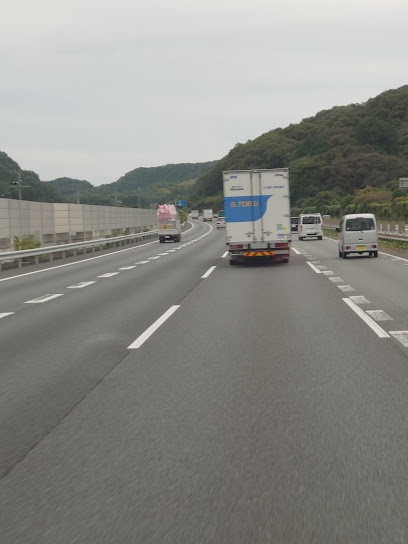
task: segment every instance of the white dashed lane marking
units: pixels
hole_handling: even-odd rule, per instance
[[[71,286],[67,287],[70,289],[78,289],[83,288],[92,284],[96,283],[96,281],[89,281],[87,282],[82,282],[78,284]]]
[[[370,317],[356,304],[348,298],[343,298],[343,300],[362,320],[376,333],[379,338],[390,338],[389,334],[385,331]]]
[[[350,285],[338,285],[338,288],[343,292],[351,292],[356,290]]]
[[[344,280],[342,278],[333,276],[334,277],[328,277],[330,278],[328,279],[334,283],[342,283]]]
[[[0,313],[0,319],[14,314],[14,312],[3,312],[5,313]]]
[[[367,310],[366,313],[376,321],[385,321],[394,320],[390,316],[383,311],[381,310]]]
[[[404,347],[408,347],[408,331],[390,331],[390,334],[401,343]]]
[[[351,296],[349,297],[354,303],[359,304],[370,304],[370,302],[363,296]]]
[[[125,266],[118,269],[120,270],[128,270],[132,269],[136,267],[136,265],[131,265],[129,266]]]
[[[37,298],[29,301],[26,301],[25,304],[32,304],[43,303],[59,297],[63,296],[63,294],[47,294]]]
[[[118,272],[113,272],[111,273],[106,273],[97,277],[101,278],[108,278],[116,275],[120,273]]]
[[[320,270],[312,263],[308,261],[305,263],[313,270],[318,274],[321,274],[322,273],[321,270]]]

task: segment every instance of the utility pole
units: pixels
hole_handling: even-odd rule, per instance
[[[10,187],[17,187],[18,191],[19,200],[22,200],[22,189],[24,188],[28,188],[31,186],[23,186],[22,184],[21,175],[19,172],[18,177],[18,181],[12,181],[10,185]]]
[[[80,204],[80,190],[78,186],[77,191],[77,204]]]
[[[141,206],[141,189],[139,185],[138,192],[138,207],[140,210]]]

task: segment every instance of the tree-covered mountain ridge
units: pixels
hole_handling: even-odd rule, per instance
[[[130,171],[115,182],[99,186],[93,186],[89,181],[62,177],[54,180],[43,182],[35,172],[22,170],[17,163],[4,152],[0,152],[0,197],[9,198],[18,198],[17,180],[21,177],[23,188],[23,200],[54,202],[77,202],[98,205],[115,205],[153,207],[160,203],[182,199],[186,199],[191,192],[197,178],[204,172],[213,168],[218,161],[213,161],[198,163],[189,163],[171,164],[155,167],[143,167]]]
[[[292,213],[319,211],[337,217],[341,214],[368,211],[384,217],[408,218],[408,193],[398,189],[400,177],[408,177],[408,84],[397,89],[384,92],[364,103],[333,107],[285,128],[274,129],[245,144],[239,143],[211,170],[199,177],[192,195],[198,206],[205,205],[210,194],[212,201],[222,202],[222,171],[231,170],[264,169],[289,167]]]

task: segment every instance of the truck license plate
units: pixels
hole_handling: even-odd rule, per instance
[[[366,248],[366,246],[357,246],[356,250],[357,249],[359,251],[364,251]]]

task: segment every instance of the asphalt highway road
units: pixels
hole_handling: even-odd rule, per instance
[[[408,422],[408,319],[406,289],[408,260],[381,254],[378,259],[361,257],[340,260],[333,240],[294,242],[290,264],[229,266],[225,253],[225,233],[197,220],[178,244],[150,243],[77,264],[11,279],[0,273],[0,423],[0,535],[6,544],[131,543],[158,543],[395,542],[408,542]]]

